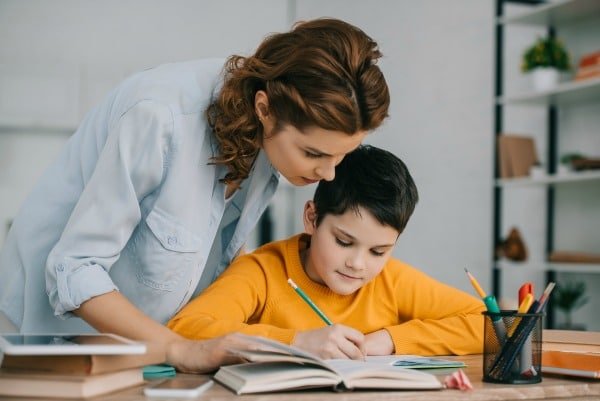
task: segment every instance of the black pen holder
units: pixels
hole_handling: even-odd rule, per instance
[[[483,382],[487,382],[511,384],[531,384],[541,382],[542,328],[542,319],[545,313],[519,313],[513,310],[505,310],[498,313],[488,312],[483,312],[484,318]]]

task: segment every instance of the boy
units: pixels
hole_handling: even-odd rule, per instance
[[[167,325],[186,338],[205,339],[233,332],[263,336],[296,346],[324,358],[347,358],[360,359],[367,355],[409,354],[432,355],[482,353],[483,303],[475,297],[437,281],[405,263],[390,257],[398,237],[403,231],[416,205],[418,198],[417,189],[404,163],[390,152],[374,147],[365,145],[348,154],[337,167],[334,181],[319,181],[313,200],[306,203],[303,218],[306,232],[284,240],[264,245],[252,253],[237,258],[215,283],[187,305]],[[291,278],[324,313],[335,324],[328,326],[287,283]]]

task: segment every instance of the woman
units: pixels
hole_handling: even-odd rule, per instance
[[[375,62],[381,56],[376,43],[361,30],[340,20],[319,19],[298,24],[290,31],[267,37],[251,57],[232,56],[223,67],[223,60],[202,60],[160,66],[134,75],[121,84],[89,114],[34,189],[15,218],[0,259],[0,309],[21,332],[114,332],[134,339],[156,342],[167,347],[167,361],[183,371],[205,371],[227,362],[222,345],[234,340],[230,337],[200,343],[185,340],[163,326],[190,298],[205,289],[241,251],[247,238],[275,192],[280,174],[296,186],[334,178],[334,166],[362,142],[367,132],[379,126],[387,115],[389,96],[386,82]]]

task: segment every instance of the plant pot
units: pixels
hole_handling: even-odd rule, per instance
[[[545,91],[550,90],[558,84],[559,80],[559,73],[558,69],[551,67],[538,67],[531,71],[532,83],[534,90],[539,91]]]

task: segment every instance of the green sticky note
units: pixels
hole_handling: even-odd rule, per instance
[[[148,365],[143,367],[143,375],[144,379],[164,377],[172,377],[176,376],[176,372],[174,367],[169,365],[163,364],[157,365]]]

